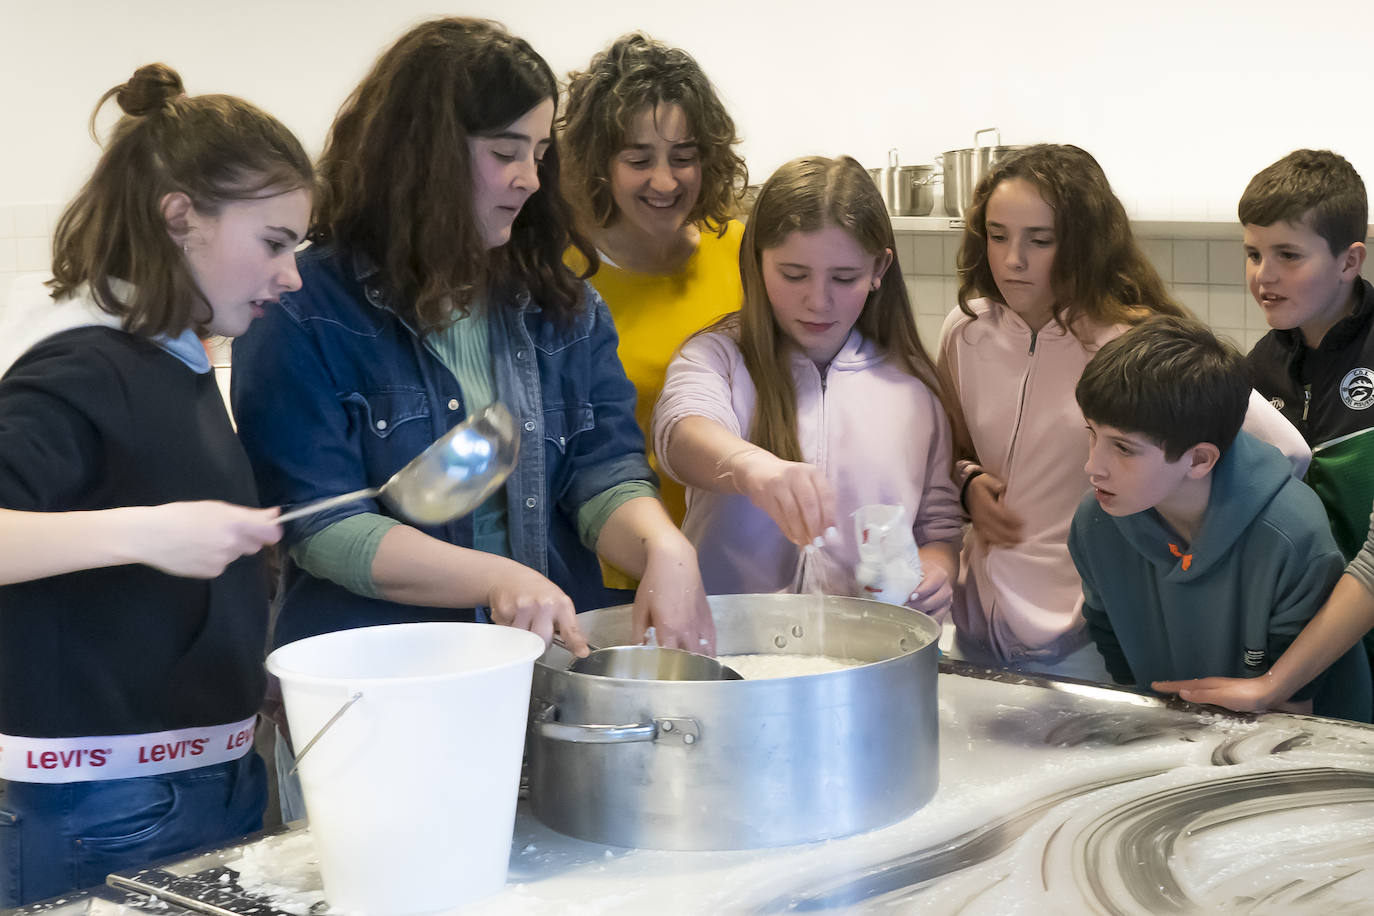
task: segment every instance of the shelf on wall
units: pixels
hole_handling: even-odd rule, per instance
[[[1177,238],[1241,240],[1242,228],[1238,222],[1213,220],[1133,220],[1132,225],[1136,235],[1142,238]],[[966,225],[963,219],[944,216],[927,216],[923,217],[891,217],[894,231],[903,232],[951,232],[962,231]]]

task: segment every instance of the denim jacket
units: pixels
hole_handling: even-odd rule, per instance
[[[231,399],[240,435],[254,469],[263,505],[298,504],[380,484],[466,416],[463,394],[454,376],[426,347],[413,326],[390,309],[380,271],[362,255],[316,244],[297,255],[303,289],[286,295],[234,343]],[[581,308],[569,325],[548,316],[523,293],[513,302],[491,303],[489,331],[497,396],[519,420],[521,434],[518,466],[505,485],[512,557],[549,577],[583,610],[623,601],[625,593],[603,587],[597,556],[579,541],[575,519],[580,505],[613,486],[631,480],[655,481],[634,416],[635,392],[617,357],[618,338],[605,303],[588,284]],[[413,607],[362,596],[302,571],[284,555],[284,582],[273,644],[356,626],[472,617],[448,609]],[[391,514],[375,500],[366,500],[286,523],[285,547],[359,511]],[[414,526],[425,533],[458,546],[473,546],[471,517],[436,526]]]

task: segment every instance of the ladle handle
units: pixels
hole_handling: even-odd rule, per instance
[[[573,654],[576,654],[566,643],[560,634],[556,632],[552,636],[552,640],[553,644]],[[592,644],[587,641],[587,648],[589,653],[599,651],[601,647]]]
[[[279,524],[318,513],[337,506],[344,505],[375,497],[381,492],[381,488],[368,488],[337,496],[326,498],[300,506],[278,516],[276,520]]]

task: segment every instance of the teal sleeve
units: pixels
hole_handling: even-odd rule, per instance
[[[659,498],[658,488],[645,480],[631,480],[616,485],[592,497],[577,510],[577,525],[581,541],[589,549],[595,551],[595,545],[606,522],[616,509],[631,499],[646,497]]]
[[[1082,582],[1083,602],[1081,612],[1086,624],[1087,632],[1103,658],[1108,673],[1117,684],[1133,685],[1137,682],[1096,587],[1092,567],[1082,546],[1083,524],[1076,515],[1071,525],[1068,543],[1069,552]]]
[[[357,594],[373,598],[379,597],[371,576],[372,565],[382,537],[392,528],[401,523],[395,519],[374,513],[360,513],[338,521],[291,547],[290,556],[304,571],[315,577],[329,580]]]

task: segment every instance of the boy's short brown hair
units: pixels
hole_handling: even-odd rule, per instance
[[[1364,242],[1368,231],[1368,206],[1365,185],[1353,166],[1343,157],[1329,150],[1298,149],[1257,173],[1250,181],[1239,202],[1238,211],[1240,222],[1245,225],[1269,226],[1282,220],[1295,224],[1308,221],[1311,228],[1327,242],[1333,256],[1338,256],[1356,242]]]
[[[1244,423],[1250,392],[1242,356],[1232,345],[1216,337],[1206,325],[1192,317],[1154,316],[1102,347],[1086,366],[1074,391],[1085,420],[1145,436],[1162,448],[1168,461],[1176,461],[1188,449],[1202,442],[1212,443],[1225,455]]]

